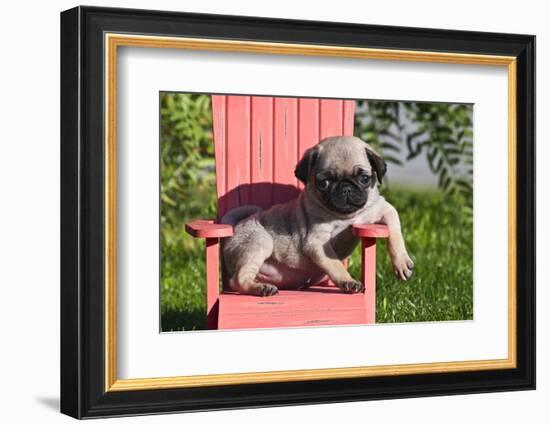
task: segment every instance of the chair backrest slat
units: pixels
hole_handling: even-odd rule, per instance
[[[213,95],[212,99],[218,199],[218,219],[231,209],[240,205],[252,204],[267,208],[277,203],[285,202],[296,196],[302,188],[301,183],[294,177],[294,167],[305,151],[324,137],[353,134],[355,102],[348,100],[252,96],[235,96]]]

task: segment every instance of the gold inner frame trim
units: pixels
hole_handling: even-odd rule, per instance
[[[332,46],[191,38],[185,38],[105,33],[105,141],[105,296],[105,391],[125,391],[261,383],[401,375],[491,370],[515,368],[517,364],[516,341],[517,324],[516,319],[516,240],[516,135],[516,57],[505,56],[419,51]],[[117,379],[116,364],[117,360],[116,345],[116,187],[116,148],[117,50],[119,46],[239,52],[290,55],[314,56],[396,61],[505,66],[508,74],[508,357],[504,359],[444,362],[298,370],[242,373],[125,379]]]

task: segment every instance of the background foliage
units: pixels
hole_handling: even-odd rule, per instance
[[[377,322],[439,321],[473,319],[472,246],[472,170],[473,166],[472,137],[472,106],[456,104],[374,101],[358,101],[354,133],[377,148],[390,163],[406,168],[411,161],[423,157],[431,173],[437,176],[437,189],[416,188],[384,184],[381,188],[383,194],[399,210],[407,246],[416,263],[415,276],[405,284],[395,282],[384,246],[379,248],[377,275]],[[211,105],[210,96],[178,93],[161,93],[161,321],[163,330],[204,329],[205,287],[204,242],[190,237],[184,233],[184,223],[195,218],[215,217],[216,213],[216,197]],[[353,276],[359,276],[360,262],[359,252],[355,252],[350,261],[350,270]]]
[[[404,102],[386,101],[357,101],[357,109],[364,112],[356,114],[355,134],[382,152],[387,162],[402,166],[419,156],[424,156],[431,172],[437,175],[439,189],[446,194],[453,194],[461,196],[463,213],[470,217],[472,216],[473,168],[473,149],[472,106],[465,104]]]
[[[188,243],[189,239],[183,237],[182,226],[191,217],[215,217],[216,205],[214,148],[212,130],[211,96],[207,95],[172,93],[161,93],[161,154],[161,243],[165,246]]]

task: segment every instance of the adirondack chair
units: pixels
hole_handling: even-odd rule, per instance
[[[215,95],[212,99],[218,202],[218,215],[216,220],[197,220],[186,224],[186,231],[193,237],[206,239],[206,296],[208,329],[264,328],[375,323],[376,238],[388,237],[387,227],[383,225],[358,225],[353,228],[354,234],[361,238],[362,262],[361,278],[365,288],[364,293],[346,294],[330,283],[301,290],[281,290],[273,297],[265,298],[231,292],[226,283],[228,277],[222,272],[224,291],[219,291],[220,239],[233,236],[232,226],[219,223],[220,218],[228,211],[240,205],[257,205],[265,209],[296,197],[303,186],[294,176],[294,168],[304,151],[328,136],[353,134],[355,102],[346,100],[262,97],[258,96],[227,96]]]

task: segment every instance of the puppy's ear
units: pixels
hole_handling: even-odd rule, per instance
[[[319,153],[319,149],[317,146],[310,148],[304,152],[303,156],[296,166],[294,174],[304,185],[307,185],[309,174],[318,157]]]
[[[383,178],[387,171],[387,167],[386,163],[380,154],[377,153],[373,148],[366,144],[366,151],[367,157],[371,166],[373,170],[376,174],[378,180],[381,184]]]

